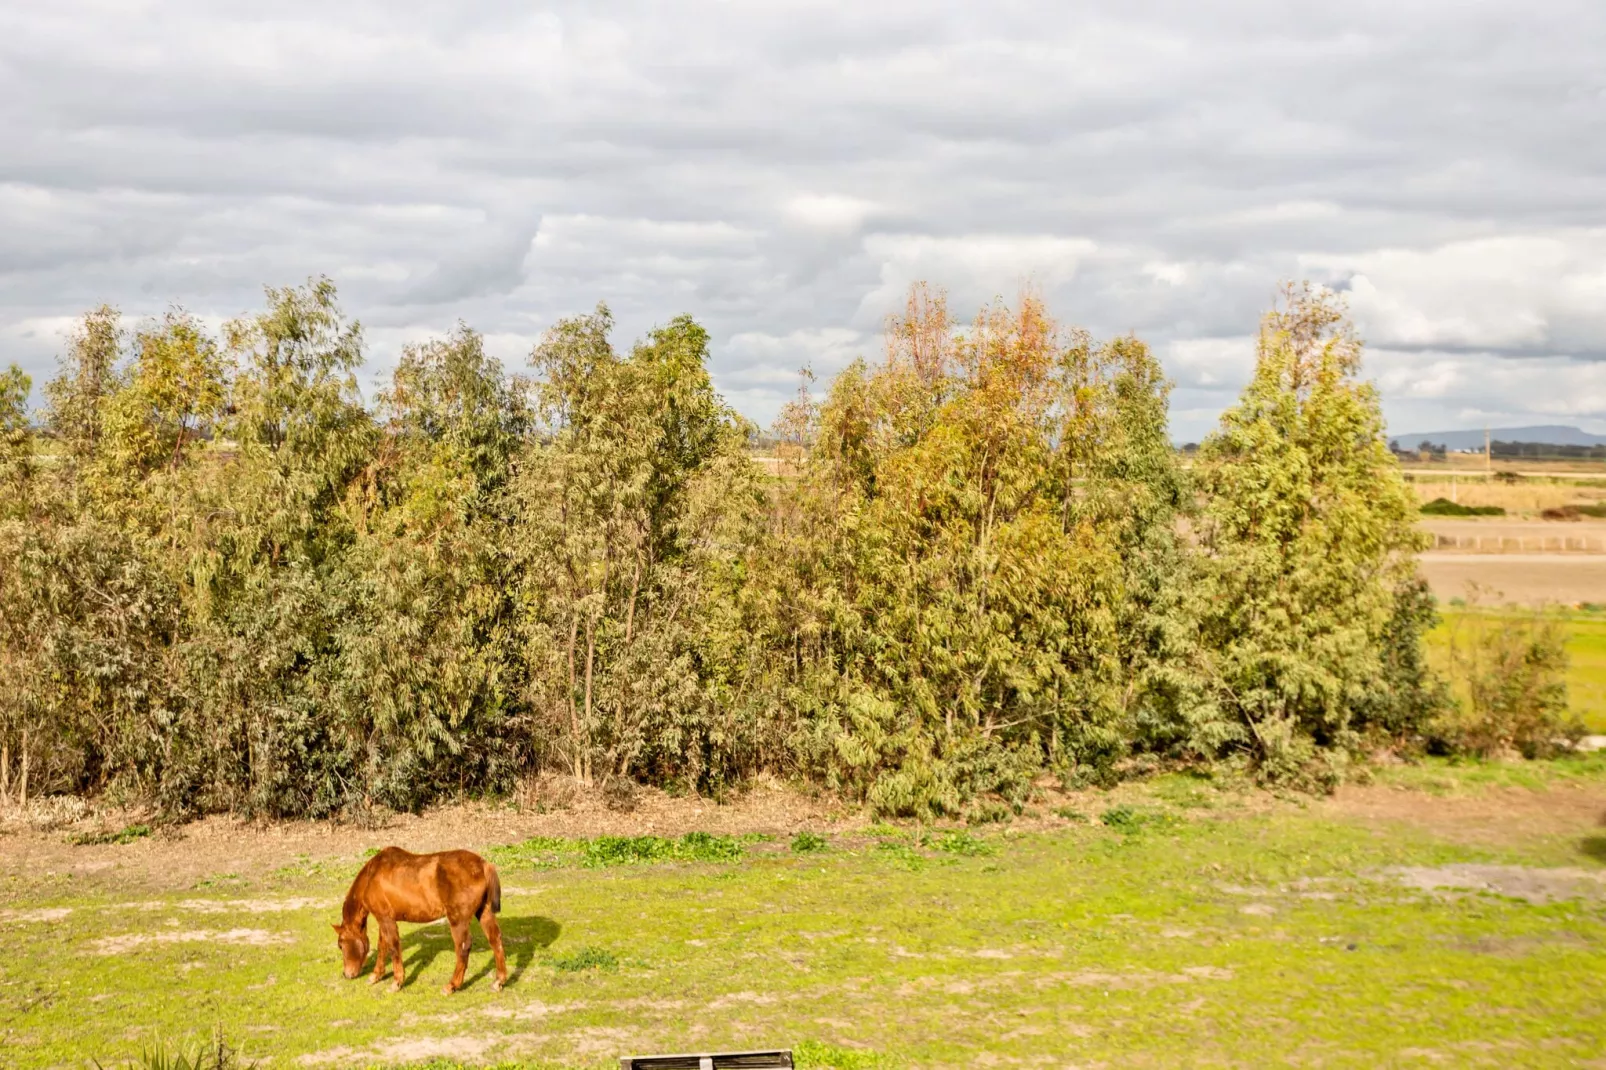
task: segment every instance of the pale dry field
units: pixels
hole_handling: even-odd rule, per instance
[[[1420,502],[1425,503],[1441,497],[1465,506],[1498,506],[1513,514],[1535,514],[1544,509],[1557,508],[1568,505],[1591,504],[1606,500],[1606,488],[1562,482],[1524,482],[1511,484],[1480,478],[1445,479],[1428,481],[1419,478],[1411,484]]]

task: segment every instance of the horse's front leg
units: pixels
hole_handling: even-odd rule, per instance
[[[380,921],[381,948],[389,948],[393,964],[393,981],[390,990],[394,992],[401,990],[404,980],[403,955],[400,940],[399,927],[394,919],[384,919]]]
[[[390,947],[385,934],[384,924],[381,920],[378,924],[377,945],[374,967],[369,980],[370,985],[377,984],[383,977]]]
[[[444,989],[444,994],[450,995],[462,986],[466,972],[470,947],[470,935],[469,919],[448,919],[455,950],[455,969],[449,982]]]

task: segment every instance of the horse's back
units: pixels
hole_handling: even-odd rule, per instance
[[[376,913],[390,914],[398,920],[422,922],[459,914],[476,914],[491,892],[495,871],[482,857],[470,851],[455,850],[426,854],[415,854],[396,847],[386,847],[370,861]]]

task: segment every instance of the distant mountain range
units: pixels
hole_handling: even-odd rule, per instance
[[[1489,433],[1491,439],[1504,442],[1519,442],[1563,446],[1591,446],[1606,445],[1606,436],[1593,434],[1572,426],[1532,426],[1512,428],[1493,428]],[[1486,433],[1479,429],[1393,434],[1389,434],[1389,439],[1405,449],[1415,449],[1423,440],[1451,450],[1483,449]]]

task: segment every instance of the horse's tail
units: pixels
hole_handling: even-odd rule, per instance
[[[493,863],[487,863],[488,879],[488,892],[492,913],[499,913],[501,906],[501,887],[498,873]]]

